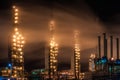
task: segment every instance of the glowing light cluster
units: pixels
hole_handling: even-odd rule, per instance
[[[78,36],[79,38],[79,32],[77,31],[75,31],[75,36],[74,34],[75,42],[75,46],[74,50],[75,48],[74,52],[75,50],[74,55],[74,59],[75,63],[74,66],[75,76],[78,80],[79,79],[80,67],[80,48],[79,41]]]
[[[24,42],[24,37],[18,32],[18,28],[15,28],[15,34],[13,34],[13,39],[12,43],[13,41],[13,46],[19,48],[16,50],[21,51],[24,45],[25,41]]]
[[[18,22],[18,10],[16,6],[13,6],[14,14],[14,23],[17,24]]]
[[[10,60],[11,58],[12,68],[12,72],[11,77],[18,78],[19,77],[23,77],[24,75],[24,56],[23,52],[24,42],[25,44],[24,38],[20,32],[19,31],[17,27],[16,26],[18,26],[18,10],[16,6],[13,6],[14,14],[14,25],[15,23],[14,28],[15,26],[14,30],[14,31],[11,37],[11,42],[10,40],[11,44],[10,42],[11,47],[10,48],[10,53],[11,57]]]
[[[12,37],[12,58],[13,70],[13,74],[12,72],[13,76],[14,77],[18,77],[22,74],[24,65],[23,51],[24,43],[25,43],[24,38],[20,33],[18,30],[18,28],[15,28],[14,31],[14,33]],[[19,74],[19,72],[20,72],[20,73]]]
[[[50,47],[49,60],[50,60],[49,63],[49,71],[50,69],[49,73],[51,74],[49,74],[51,78],[52,77],[56,74],[57,68],[57,63],[58,49],[58,45],[55,41],[54,32],[55,27],[54,29],[54,21],[51,21],[50,24],[50,30],[51,34],[50,41]]]

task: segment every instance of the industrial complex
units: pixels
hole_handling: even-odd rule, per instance
[[[120,80],[120,66],[119,47],[119,38],[113,36],[109,36],[105,33],[102,33],[104,34],[98,36],[98,43],[97,52],[99,53],[95,53],[91,54],[88,62],[89,66],[89,71],[87,72],[81,72],[81,62],[80,43],[80,39],[79,34],[81,33],[77,30],[73,31],[74,35],[73,33],[74,36],[70,36],[74,38],[73,42],[73,49],[74,51],[71,57],[71,69],[67,70],[58,70],[58,60],[59,46],[56,40],[55,29],[56,27],[54,19],[51,20],[48,26],[49,26],[49,32],[50,32],[48,45],[46,47],[47,50],[45,52],[45,65],[44,69],[33,69],[30,74],[26,72],[24,66],[25,59],[24,56],[24,50],[25,40],[23,35],[22,34],[22,30],[20,30],[19,23],[19,9],[16,7],[18,6],[13,6],[13,32],[9,35],[8,46],[8,66],[4,67],[0,69],[0,80]],[[116,53],[113,52],[114,49]],[[114,54],[115,55],[117,56],[115,58]],[[110,47],[108,46],[109,44],[110,46]],[[109,54],[108,52],[109,49]],[[101,54],[104,53],[103,55]],[[111,56],[108,56],[109,55]]]

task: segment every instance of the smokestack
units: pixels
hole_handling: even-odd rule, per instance
[[[110,36],[111,46],[110,45],[111,53],[111,59],[113,56],[113,36]]]
[[[101,58],[101,38],[102,37],[98,36],[98,48],[99,54],[99,58]]]
[[[116,38],[116,45],[117,49],[116,47],[117,51],[117,59],[119,59],[119,38]]]
[[[104,39],[104,56],[108,57],[107,56],[107,44],[106,33],[103,33]]]

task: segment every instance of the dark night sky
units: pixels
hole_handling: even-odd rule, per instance
[[[88,58],[91,53],[96,53],[97,37],[100,33],[105,32],[112,34],[119,37],[120,31],[119,33],[120,17],[120,4],[118,0],[110,0],[112,1],[106,0],[0,0],[0,40],[0,66],[5,66],[7,63],[7,44],[8,46],[7,40],[8,36],[10,33],[12,29],[12,18],[11,20],[12,12],[11,10],[12,4],[16,4],[19,7],[20,11],[20,23],[19,25],[21,30],[25,36],[26,40],[25,53],[25,65],[30,65],[34,68],[43,68],[44,66],[44,48],[46,45],[48,41],[49,37],[49,31],[48,22],[50,21],[51,17],[51,7],[53,10],[54,18],[56,22],[56,32],[58,44],[60,45],[59,56],[59,63],[61,67],[65,68],[69,66],[70,66],[70,57],[72,53],[72,49],[73,43],[72,39],[73,31],[74,29],[78,29],[80,32],[81,53],[81,62],[84,63],[88,62]],[[65,60],[67,56],[68,60]],[[31,64],[35,63],[34,64],[34,65]],[[25,66],[28,67],[30,66]]]

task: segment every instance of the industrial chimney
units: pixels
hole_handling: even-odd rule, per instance
[[[98,36],[98,48],[99,58],[101,58],[101,38],[102,37]]]
[[[117,55],[117,59],[119,59],[119,38],[116,38],[116,43]]]
[[[110,36],[110,41],[111,45],[110,43],[111,54],[110,55],[112,59],[113,57],[113,36]]]
[[[104,56],[107,57],[107,44],[106,33],[103,33],[104,39]]]

